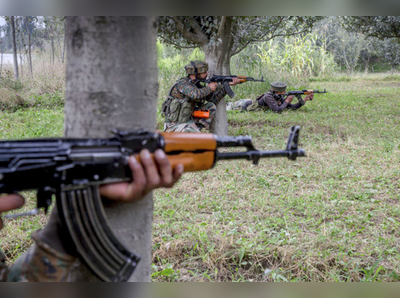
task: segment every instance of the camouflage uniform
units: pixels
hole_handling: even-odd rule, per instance
[[[167,99],[163,105],[163,113],[165,117],[164,131],[169,132],[200,132],[202,128],[210,131],[210,125],[216,114],[216,105],[226,94],[224,88],[218,88],[214,93],[209,86],[203,86],[199,80],[190,80],[192,79],[188,76],[177,81],[170,91]],[[192,116],[192,113],[197,110],[209,110],[209,118],[196,118]],[[199,73],[203,73],[208,70],[208,66],[205,62],[198,61],[193,62],[200,66]],[[193,69],[186,68],[188,74],[192,74]]]
[[[228,102],[226,103],[226,107],[227,111],[234,110],[240,110],[244,111],[248,109],[247,108],[252,102],[252,100],[250,99],[243,99],[233,102]]]
[[[0,251],[0,281],[17,282],[41,282],[48,281],[57,282],[70,281],[70,273],[81,266],[80,260],[79,259],[61,252],[57,251],[40,239],[38,230],[31,235],[35,243],[25,254],[18,259],[14,265],[10,267],[6,267],[4,254]]]

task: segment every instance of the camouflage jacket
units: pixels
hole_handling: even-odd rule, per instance
[[[299,102],[295,104],[288,103],[285,101],[282,103],[276,100],[271,90],[262,95],[257,98],[258,104],[262,107],[266,109],[270,109],[275,112],[281,112],[286,109],[290,109],[295,110],[301,107],[303,105]]]
[[[177,81],[175,85],[172,88],[170,92],[170,96],[177,99],[189,98],[193,102],[212,101],[217,104],[226,94],[224,88],[219,88],[213,93],[210,87],[204,86],[199,82],[194,83],[189,77],[184,77]]]
[[[86,270],[78,258],[57,251],[44,242],[38,235],[38,230],[31,235],[35,243],[11,266],[7,267],[5,263],[5,255],[0,251],[0,281],[15,282],[55,282],[76,281],[77,272],[81,273],[82,269]]]

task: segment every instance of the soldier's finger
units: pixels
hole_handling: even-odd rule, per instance
[[[17,209],[23,206],[25,201],[23,197],[16,194],[10,194],[12,195],[8,195],[0,197],[0,213]],[[0,219],[0,231],[3,227],[3,222],[1,218]]]
[[[8,195],[0,197],[0,213],[17,209],[23,206],[25,201],[23,197],[17,194],[11,194],[9,195]]]
[[[143,169],[140,163],[137,161],[135,156],[131,156],[128,161],[129,165],[132,172],[132,177],[133,181],[130,183],[125,182],[121,183],[116,183],[104,185],[100,186],[100,195],[112,200],[119,201],[133,202],[142,198],[144,194],[146,183],[146,177]]]
[[[160,149],[159,149],[155,151],[154,156],[159,168],[159,170],[161,181],[160,180],[161,186],[168,187],[173,181],[172,169],[170,165],[169,161],[164,151]]]
[[[125,195],[125,200],[132,201],[134,201],[138,199],[141,199],[144,194],[145,196],[145,192],[147,183],[147,179],[145,171],[141,163],[138,162],[135,156],[131,156],[129,160],[129,165],[132,172],[132,177],[133,181],[129,185],[126,190]]]
[[[171,187],[180,179],[182,175],[184,170],[184,166],[181,164],[179,164],[174,168],[173,173],[174,180],[172,184],[172,185],[169,186]]]
[[[150,154],[149,150],[145,149],[140,152],[140,158],[146,177],[147,181],[145,191],[148,192],[156,188],[157,187],[159,187],[161,179],[156,165]]]

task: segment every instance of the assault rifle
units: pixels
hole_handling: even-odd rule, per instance
[[[284,94],[286,95],[284,96],[295,95],[300,101],[301,95],[306,95],[314,93],[327,93],[326,89],[323,90],[325,91],[313,90],[309,90],[303,89],[305,90],[300,90],[290,91]],[[311,98],[310,100],[312,100]]]
[[[305,155],[305,151],[298,148],[300,126],[292,126],[285,150],[279,151],[260,151],[255,149],[250,136],[219,136],[203,133],[156,133],[144,130],[127,131],[114,130],[114,138],[91,139],[56,138],[0,141],[0,194],[37,189],[37,209],[32,214],[42,207],[46,213],[55,194],[56,204],[63,225],[69,233],[77,249],[79,257],[95,275],[104,281],[126,281],[133,272],[140,258],[121,244],[107,224],[98,185],[132,180],[132,174],[128,164],[128,157],[146,148],[153,153],[158,147],[165,151],[172,167],[182,163],[186,172],[209,170],[220,160],[245,159],[250,160],[256,165],[260,158],[286,157],[292,160]],[[243,152],[219,152],[218,148],[243,147],[247,150]]]
[[[254,81],[265,82],[262,75],[261,80],[254,79],[253,77],[239,76],[234,75],[230,76],[215,76],[215,75],[206,80],[207,85],[208,84],[212,82],[216,82],[219,83],[223,85],[226,92],[231,98],[233,98],[235,94],[231,88],[230,87],[229,82],[233,82],[233,78],[237,78],[241,81],[239,82],[242,83],[250,81]]]

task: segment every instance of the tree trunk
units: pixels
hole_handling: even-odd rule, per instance
[[[51,33],[51,41],[52,57],[52,64],[54,64],[55,60],[55,55],[54,40],[53,33]]]
[[[13,53],[14,69],[15,79],[18,80],[19,80],[18,63],[16,42],[15,25],[14,16],[11,16],[11,21],[10,19],[12,31],[12,43]]]
[[[67,41],[67,55],[65,121],[65,137],[110,137],[112,129],[116,128],[135,129],[140,128],[155,130],[158,86],[156,40],[157,25],[155,17],[67,17],[66,27]],[[141,256],[141,261],[129,281],[150,281],[151,257],[152,246],[151,239],[151,232],[153,205],[152,194],[148,194],[143,200],[133,204],[116,203],[111,206],[105,206],[110,225],[117,236],[127,248]]]
[[[31,77],[33,77],[33,69],[32,65],[31,48],[31,33],[28,27],[27,22],[26,23],[26,27],[28,34],[28,56],[29,54],[28,58],[30,73]]]
[[[24,77],[23,72],[23,60],[22,51],[20,47],[19,49],[20,65],[19,64],[20,74],[22,75],[19,75],[23,78]]]
[[[0,49],[1,53],[0,68],[0,82],[1,84],[2,76],[3,61],[3,51],[1,50]]]
[[[67,39],[66,39],[67,37],[65,29],[66,23],[66,21],[64,21],[64,40],[62,54],[62,64],[64,64],[64,60],[66,47]]]
[[[222,69],[222,65],[221,61],[223,60],[224,55],[216,45],[208,45],[203,48],[205,55],[205,59],[209,66],[209,76],[216,75],[223,75]],[[216,134],[221,136],[228,135],[228,126],[227,117],[225,97],[217,104],[216,111],[216,115],[214,119],[211,124],[211,131]]]
[[[232,25],[232,18],[223,16],[221,20],[221,24],[218,31],[218,39],[220,41],[212,44],[210,43],[203,47],[206,62],[209,63],[209,75],[230,75],[230,60],[231,56],[230,54],[233,44],[232,36],[231,33],[233,28]],[[218,135],[228,135],[228,124],[226,108],[226,103],[225,98],[218,103],[216,111],[216,116],[211,124],[211,128],[212,132]]]

